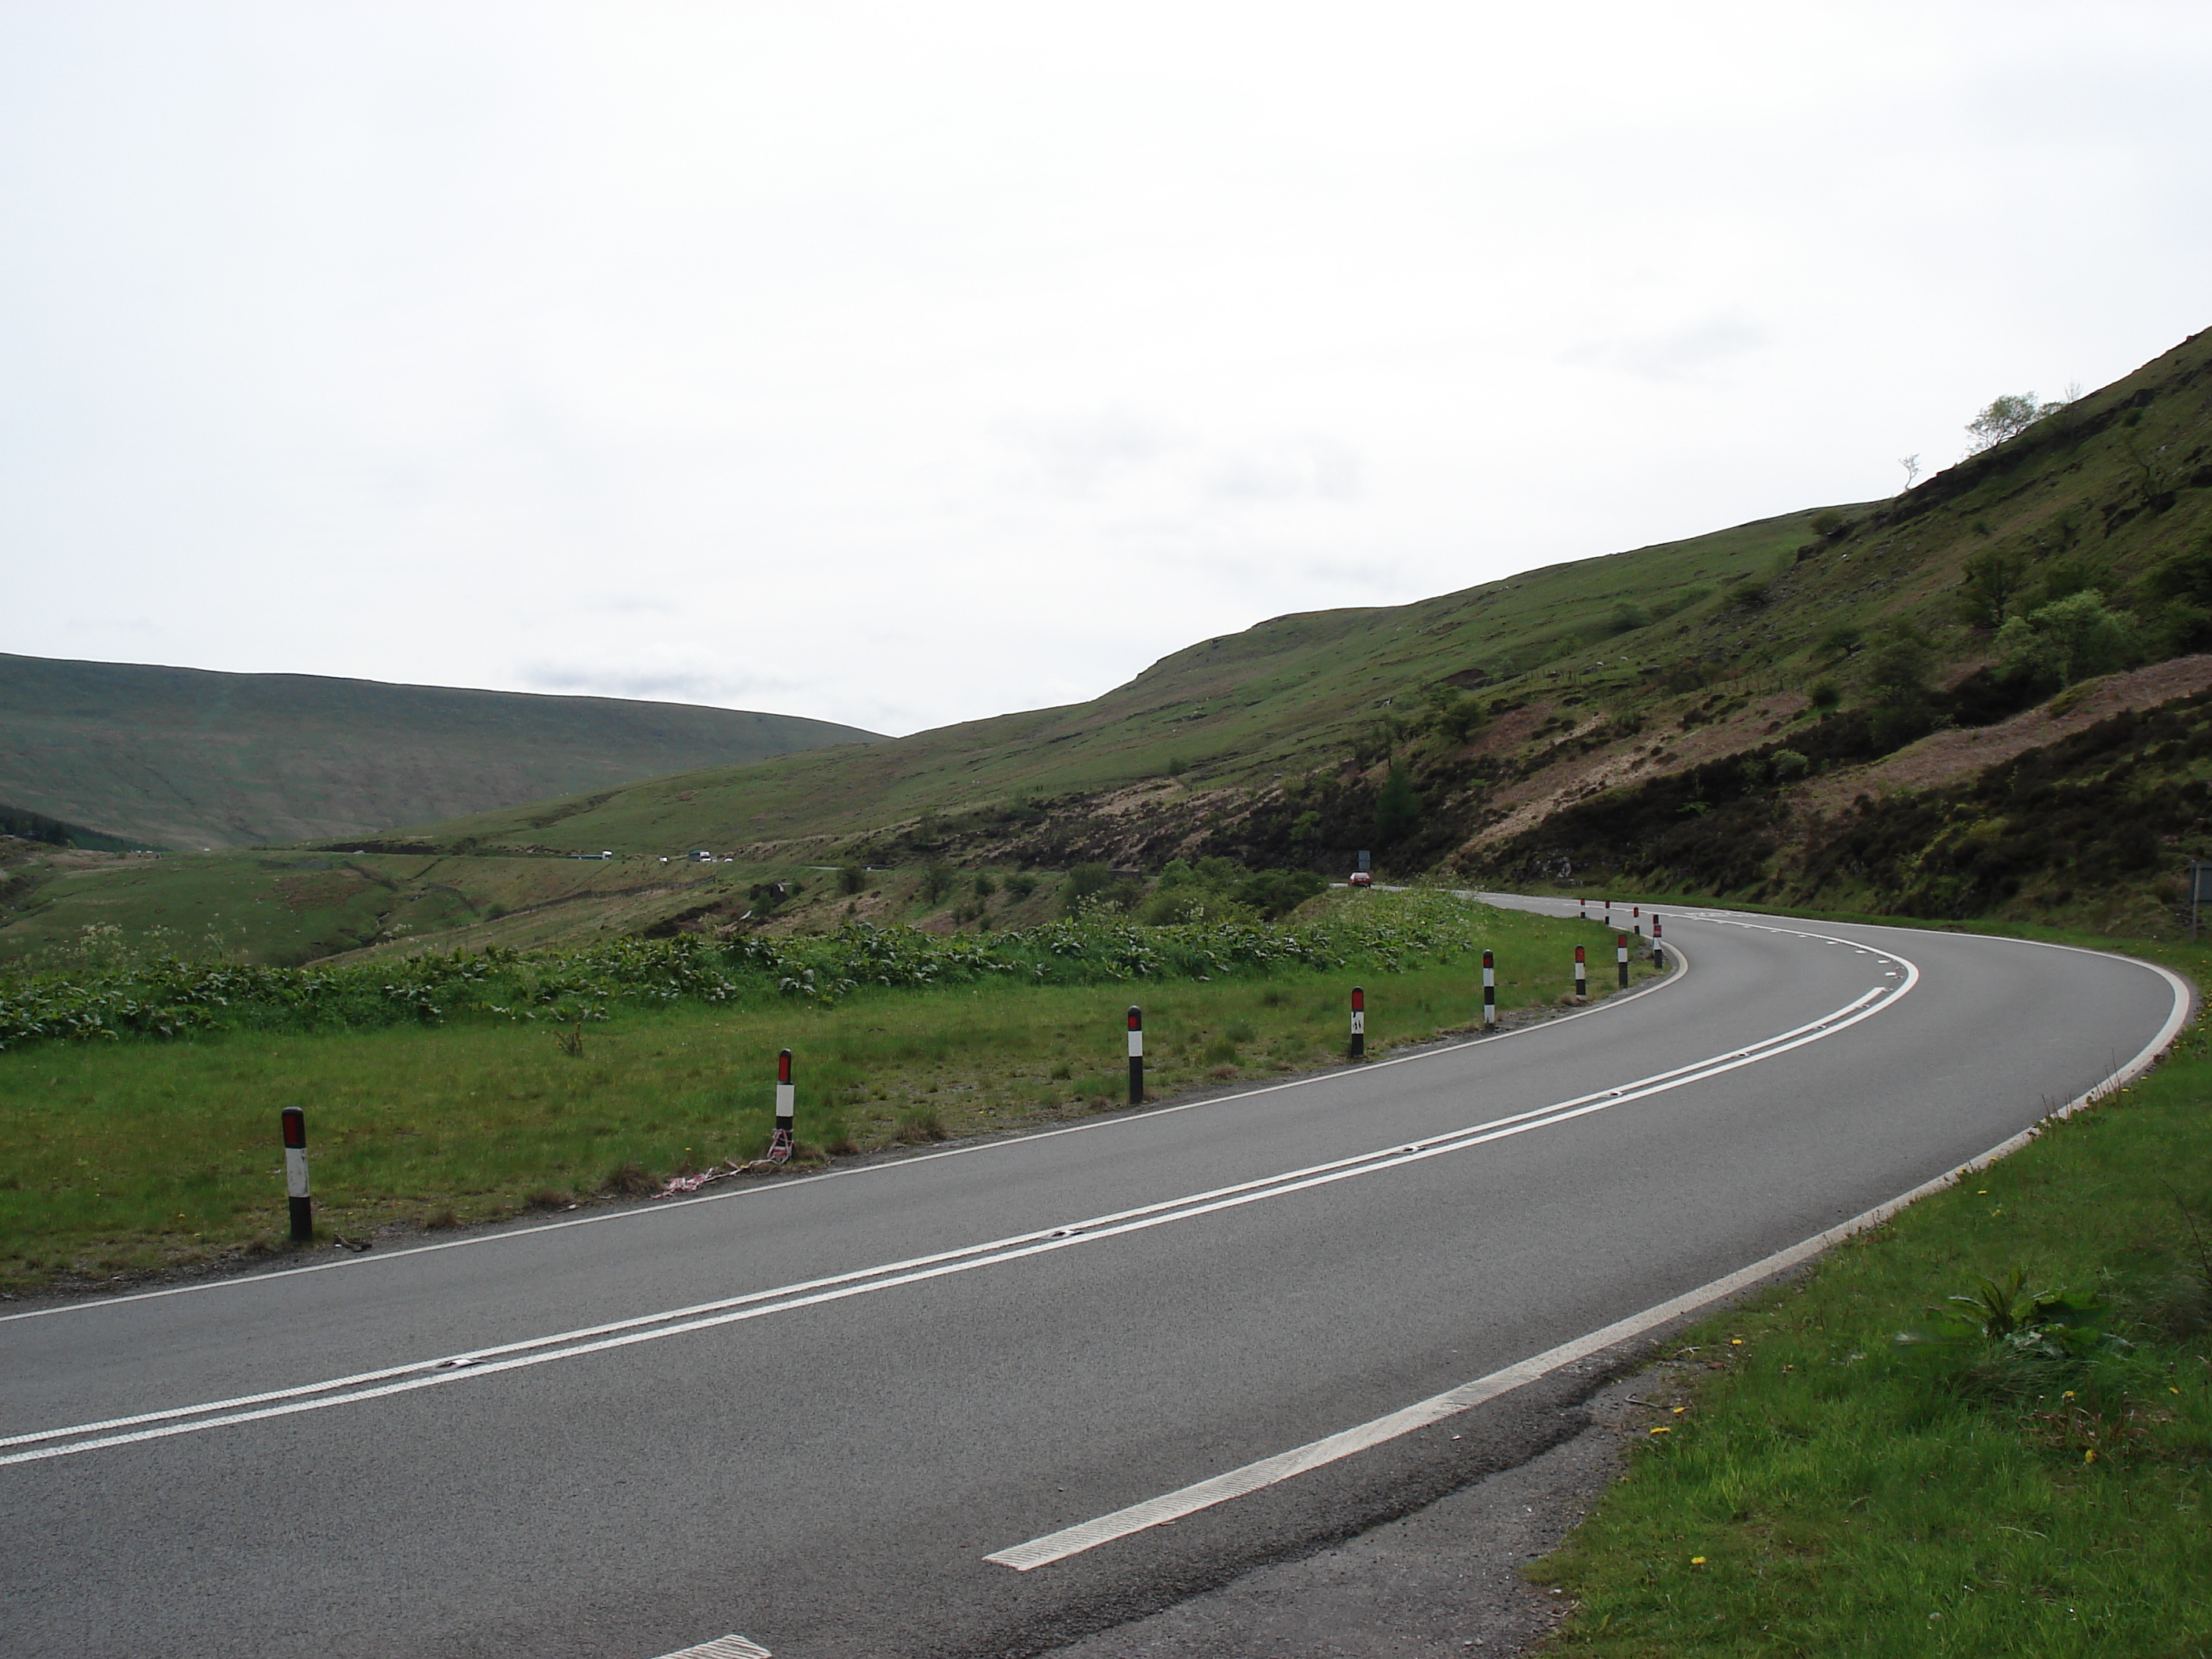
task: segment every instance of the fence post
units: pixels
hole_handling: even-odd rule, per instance
[[[1355,986],[1351,992],[1350,1034],[1349,1057],[1355,1061],[1364,1058],[1364,988]]]
[[[281,1117],[289,1204],[291,1242],[298,1244],[313,1241],[312,1203],[303,1109],[299,1107],[283,1108]]]
[[[1141,1009],[1133,1004],[1127,1010],[1128,1103],[1132,1107],[1141,1105],[1144,1100],[1144,1054]]]
[[[795,1087],[793,1079],[793,1051],[787,1048],[779,1052],[775,1097],[775,1124],[771,1143],[766,1155],[767,1161],[776,1164],[787,1163],[794,1151],[795,1106]]]

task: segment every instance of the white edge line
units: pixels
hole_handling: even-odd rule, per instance
[[[702,1204],[789,1194],[823,1181],[895,1172],[956,1157],[1024,1146],[1064,1135],[1124,1127],[1182,1112],[1379,1072],[1385,1067],[1443,1056],[1474,1047],[1550,1030],[1574,1019],[1600,1014],[1685,981],[1691,968],[1686,953],[1669,945],[1675,963],[1664,975],[1625,992],[1615,989],[1591,1007],[1456,1042],[1425,1042],[1419,1050],[1253,1088],[1046,1130],[1006,1134],[990,1139],[860,1167],[826,1170],[796,1180],[704,1194],[669,1202],[633,1206],[566,1220],[503,1229],[498,1232],[389,1250],[380,1255],[353,1255],[147,1291],[64,1302],[51,1306],[0,1315],[0,1323],[62,1314],[86,1312],[146,1300],[204,1291],[283,1284],[300,1276],[344,1268],[370,1268],[428,1253],[500,1243],[531,1236],[608,1222],[663,1217]]]
[[[1829,1230],[1670,1300],[1466,1384],[1360,1425],[1155,1498],[988,1555],[984,1559],[1024,1572],[1322,1467],[1496,1398],[1559,1369],[1758,1285],[1859,1232],[1880,1225],[1907,1206],[2023,1147],[2039,1130],[2038,1124],[1965,1163]],[[2168,1047],[2196,1006],[2195,989],[2172,971],[2136,957],[2124,957],[2162,976],[2174,994],[2174,1006],[2160,1032],[2124,1066],[2047,1116],[2046,1121],[2067,1117],[2142,1074]]]

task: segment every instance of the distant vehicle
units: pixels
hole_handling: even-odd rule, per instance
[[[1370,872],[1364,871],[1358,871],[1352,873],[1348,878],[1348,884],[1354,887],[1368,887],[1371,885],[1372,878]]]

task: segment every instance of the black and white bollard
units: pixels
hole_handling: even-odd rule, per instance
[[[1128,1102],[1132,1107],[1141,1105],[1144,1100],[1144,1054],[1141,1009],[1133,1004],[1127,1010]]]
[[[1587,976],[1585,947],[1577,944],[1574,951],[1574,994],[1577,1000],[1587,1000]]]
[[[1364,1059],[1364,999],[1363,988],[1353,987],[1351,993],[1349,1058],[1355,1060]]]
[[[1494,957],[1492,951],[1486,950],[1483,953],[1482,970],[1483,986],[1483,1024],[1486,1030],[1495,1028],[1497,1021]]]
[[[795,1086],[793,1078],[793,1052],[786,1048],[778,1055],[775,1128],[764,1161],[779,1164],[788,1161],[794,1152],[795,1110]]]
[[[1622,989],[1626,989],[1630,982],[1629,951],[1626,933],[1619,933],[1617,937],[1617,957],[1619,987]]]
[[[1663,964],[1662,928],[1662,919],[1658,913],[1654,913],[1651,939],[1651,960],[1655,965]]]
[[[1587,896],[1578,896],[1578,919],[1587,921]]]
[[[303,1109],[295,1107],[283,1109],[281,1117],[289,1203],[291,1241],[295,1243],[311,1243],[313,1233],[312,1203]]]

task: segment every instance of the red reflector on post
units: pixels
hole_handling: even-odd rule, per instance
[[[283,1145],[289,1149],[303,1149],[307,1144],[304,1123],[304,1111],[299,1108],[285,1108],[282,1112]]]
[[[793,1052],[787,1048],[779,1051],[777,1079],[780,1084],[790,1084],[792,1080]]]
[[[1354,987],[1351,992],[1352,1007],[1354,1012],[1364,1012],[1364,988]]]
[[[1141,1014],[1140,1006],[1132,1005],[1127,1010],[1127,1029],[1132,1031],[1141,1030]]]

